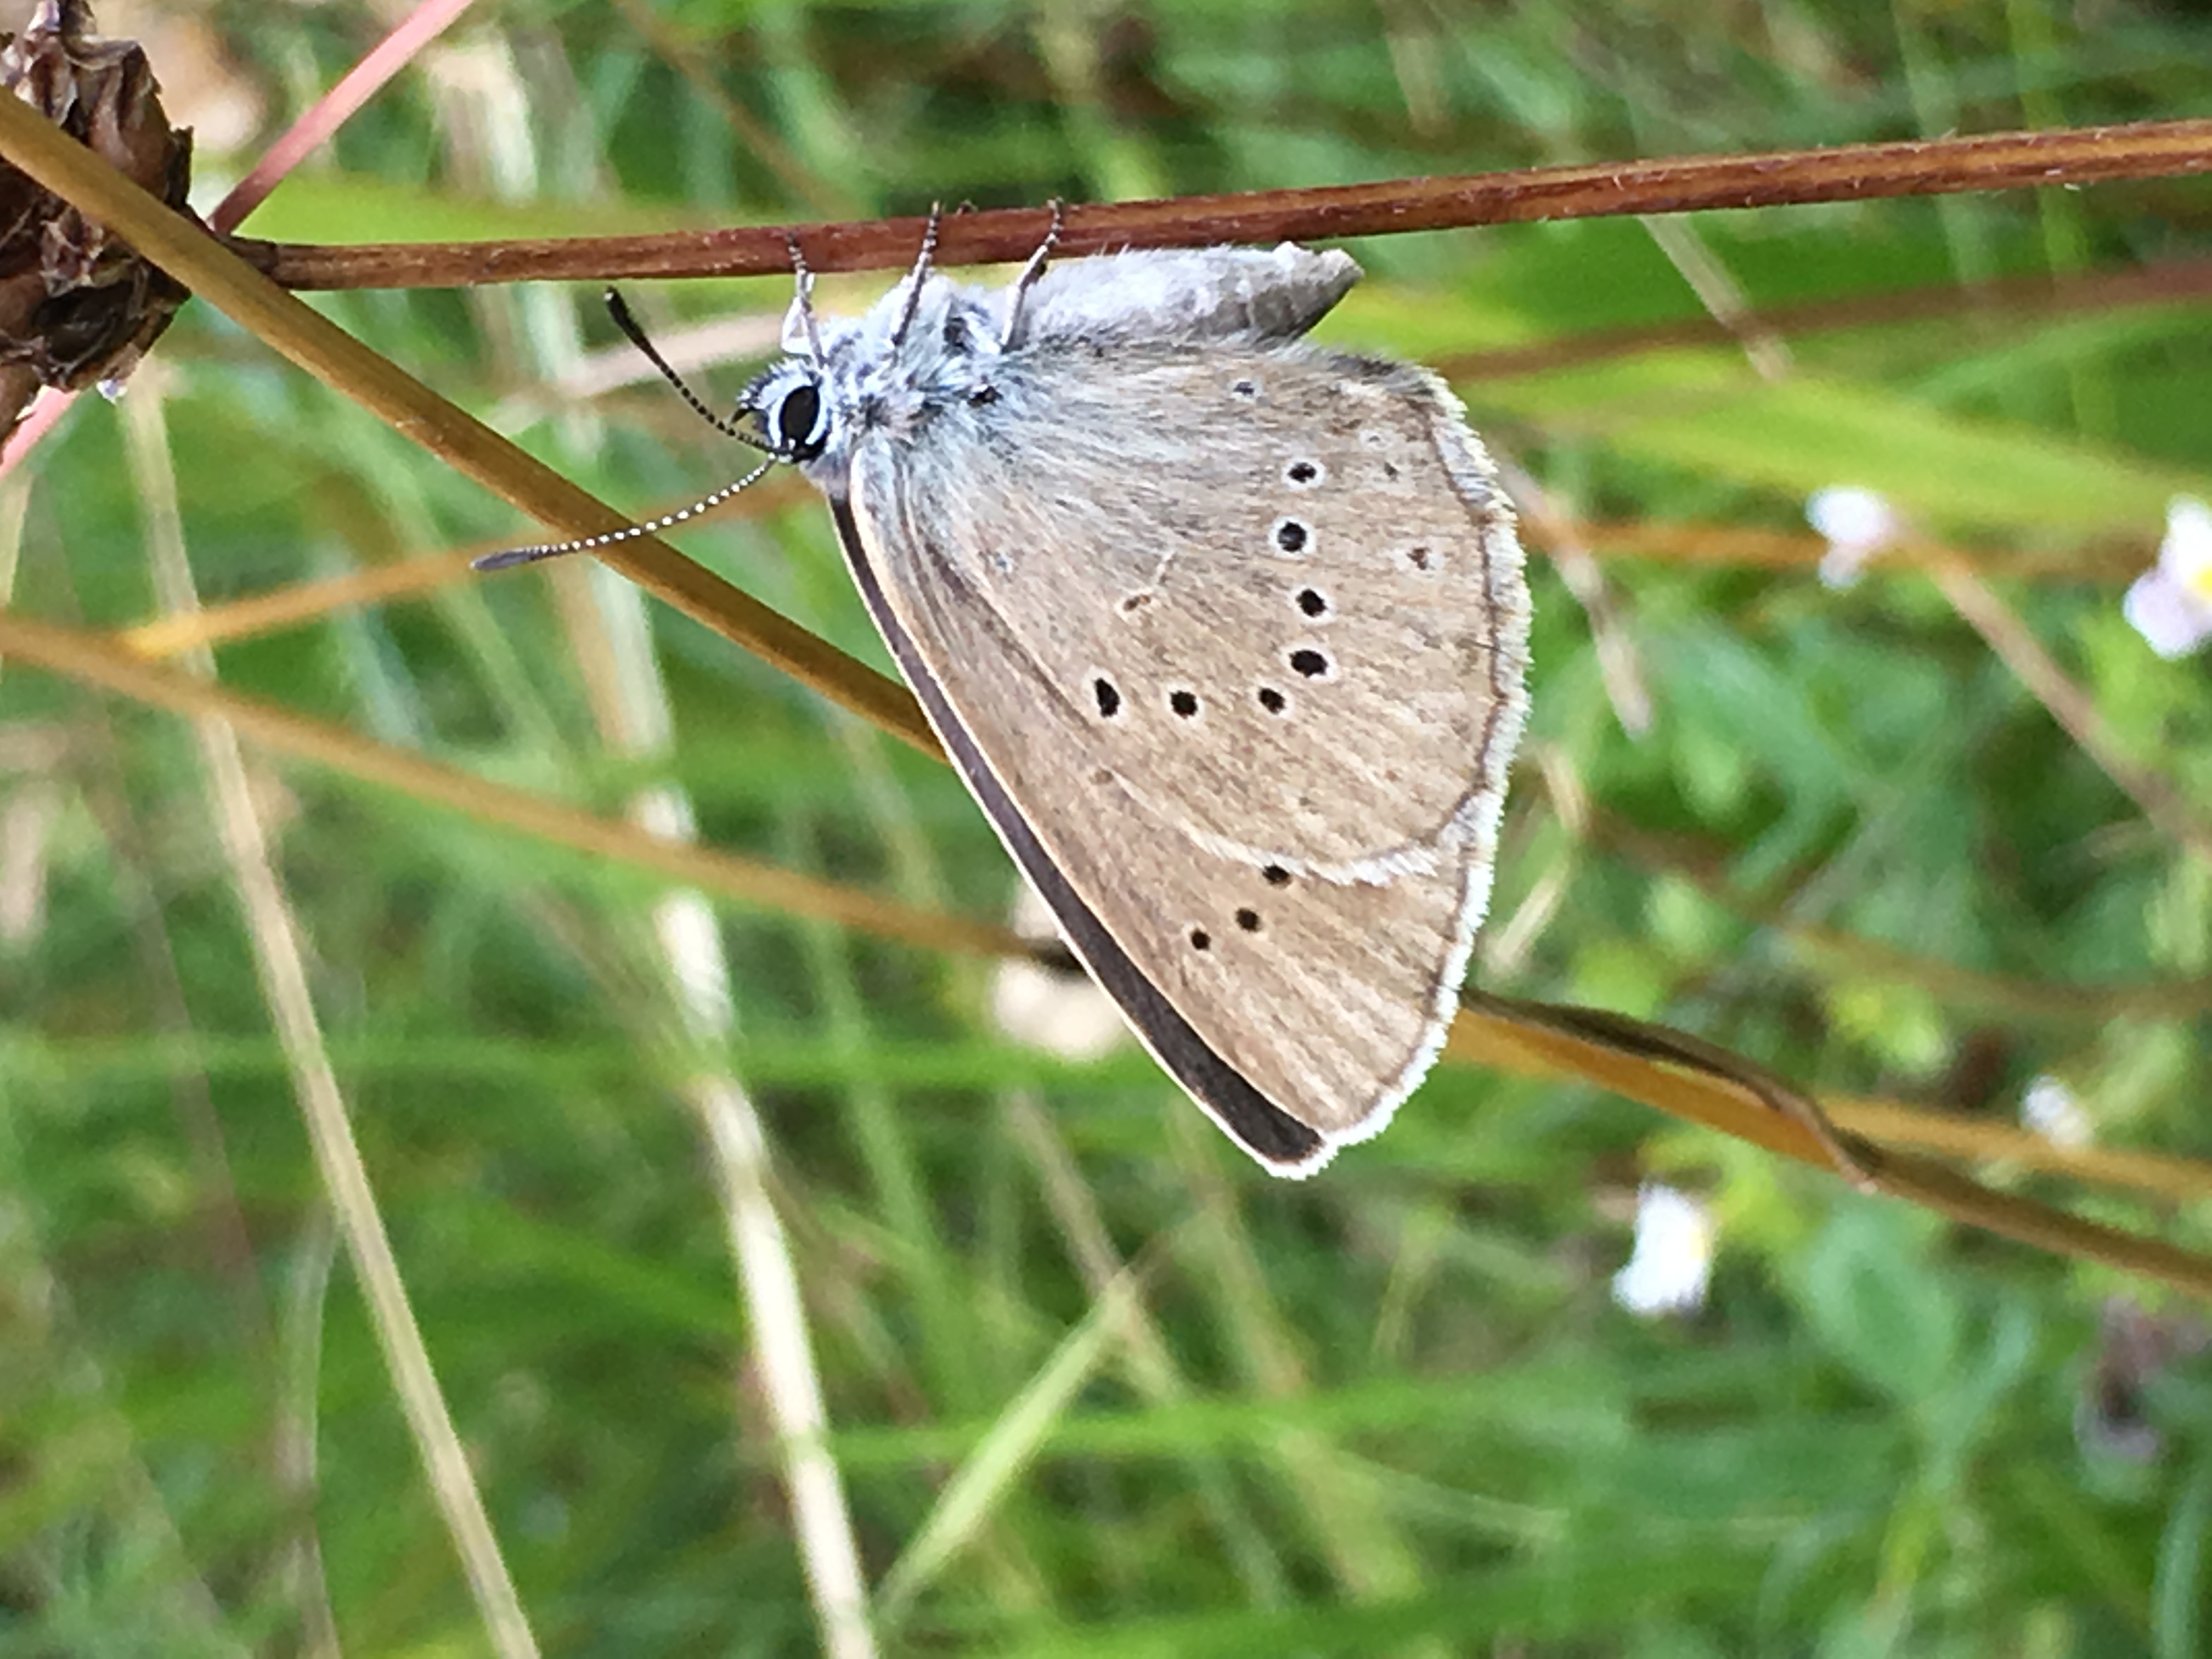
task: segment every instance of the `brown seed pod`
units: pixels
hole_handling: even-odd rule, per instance
[[[11,428],[39,385],[71,390],[124,377],[162,331],[186,295],[185,289],[69,204],[6,163],[0,161],[0,423]],[[0,84],[172,207],[184,211],[190,179],[191,135],[169,125],[145,53],[137,44],[94,35],[90,11],[82,0],[41,0],[21,35],[0,35]]]

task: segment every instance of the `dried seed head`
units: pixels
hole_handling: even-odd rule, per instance
[[[37,385],[71,390],[123,377],[152,343],[185,297],[185,289],[60,199],[5,163],[0,163],[0,416],[10,427]],[[42,0],[21,35],[0,37],[0,90],[28,104],[167,204],[183,210],[190,179],[191,135],[170,125],[143,51],[135,43],[93,35],[90,12],[81,0]]]

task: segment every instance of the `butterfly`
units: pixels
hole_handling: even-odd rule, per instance
[[[953,283],[933,270],[935,225],[906,279],[860,319],[818,318],[802,254],[781,360],[752,381],[724,428],[764,451],[763,468],[708,499],[720,501],[777,462],[794,465],[824,495],[859,593],[951,761],[1073,951],[1163,1066],[1240,1146],[1274,1173],[1302,1176],[1382,1127],[1440,1051],[1491,885],[1509,764],[1524,721],[1529,604],[1513,510],[1456,398],[1425,368],[1314,346],[1304,336],[1361,276],[1348,255],[1293,246],[1134,252],[1054,263],[1049,238],[1012,285],[998,293]],[[504,564],[605,542],[599,538],[496,556]]]

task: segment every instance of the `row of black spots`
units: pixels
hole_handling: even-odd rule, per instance
[[[1097,674],[1091,683],[1091,691],[1099,715],[1107,720],[1118,720],[1125,706],[1125,700],[1118,685],[1107,675]],[[1190,720],[1200,712],[1200,701],[1195,693],[1186,688],[1176,688],[1170,690],[1166,700],[1168,708],[1179,717]]]
[[[1303,520],[1291,516],[1286,516],[1275,520],[1270,533],[1273,546],[1283,555],[1294,557],[1304,556],[1310,550],[1313,539],[1311,529]]]
[[[1308,646],[1291,650],[1285,660],[1291,670],[1307,678],[1326,678],[1333,673],[1334,665],[1325,653]],[[1093,677],[1091,690],[1100,717],[1110,720],[1119,720],[1127,704],[1120,689],[1112,679],[1103,674]],[[1203,704],[1198,695],[1188,687],[1171,688],[1165,700],[1168,709],[1179,719],[1192,720],[1200,714]],[[1261,684],[1255,693],[1255,700],[1267,713],[1279,716],[1289,711],[1289,696],[1277,686]]]
[[[1292,489],[1310,489],[1317,487],[1327,480],[1327,469],[1319,462],[1302,457],[1287,463],[1281,472],[1284,482]]]
[[[1263,924],[1260,913],[1255,908],[1245,907],[1237,909],[1233,915],[1237,927],[1248,933],[1256,933],[1261,931]],[[1201,927],[1193,927],[1188,935],[1190,945],[1195,951],[1203,952],[1211,950],[1213,941],[1212,933]]]
[[[1126,701],[1121,690],[1112,678],[1103,674],[1097,674],[1092,678],[1091,690],[1099,716],[1109,720],[1119,720],[1125,709]],[[1188,688],[1178,687],[1170,690],[1165,700],[1168,708],[1180,719],[1194,719],[1200,712],[1201,703],[1196,693]]]
[[[1331,614],[1332,607],[1327,597],[1316,588],[1306,586],[1297,591],[1293,599],[1299,611],[1309,618],[1319,619]]]

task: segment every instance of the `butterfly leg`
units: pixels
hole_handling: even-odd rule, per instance
[[[1043,275],[1065,225],[1065,204],[1056,198],[1050,204],[1051,219],[1045,237],[1033,253],[1012,289],[1003,343],[1009,347],[1018,343],[1024,301]]]
[[[923,287],[929,273],[939,238],[943,215],[941,204],[933,204],[927,219],[919,254],[908,277],[906,302],[898,324],[890,339],[890,349],[895,355],[906,338],[917,313]]]
[[[787,234],[785,239],[796,283],[796,295],[782,329],[785,349],[794,352],[803,344],[811,360],[818,368],[826,363],[811,301],[814,276],[807,266],[796,234]]]

